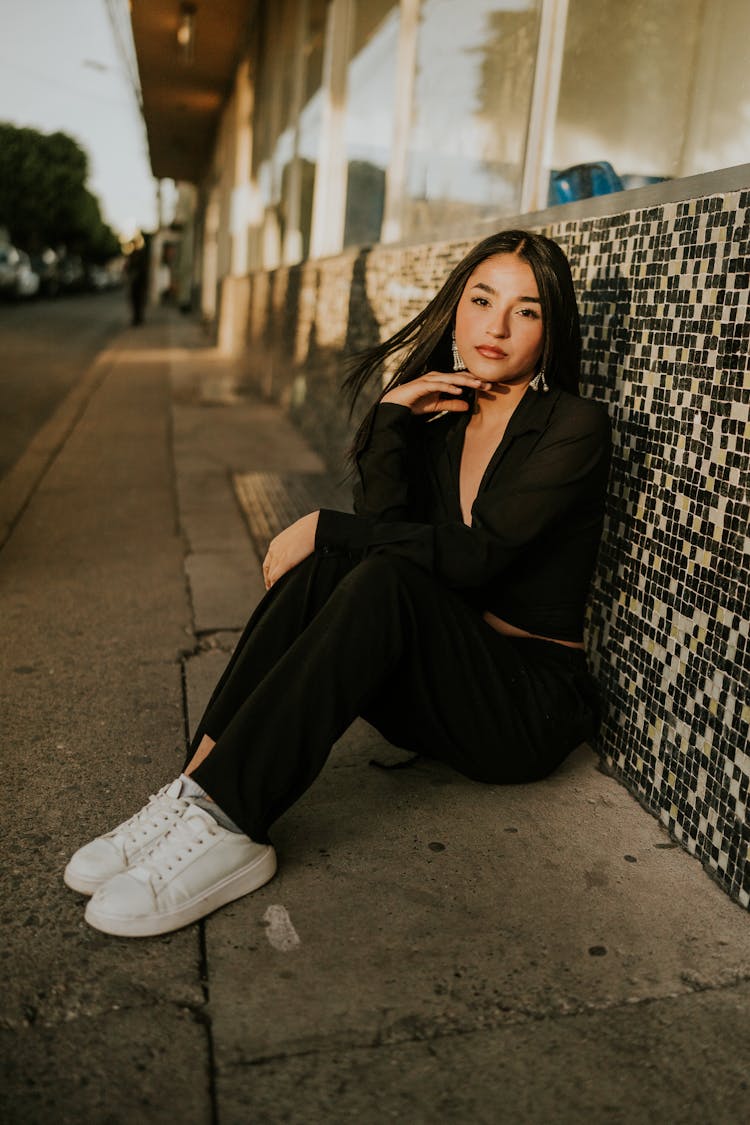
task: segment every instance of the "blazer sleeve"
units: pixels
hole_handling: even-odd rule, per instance
[[[557,523],[588,512],[591,520],[601,520],[608,476],[610,441],[609,419],[605,411],[596,406],[549,427],[513,474],[495,471],[493,482],[479,494],[472,508],[472,527],[458,521],[432,525],[395,519],[390,523],[369,514],[348,514],[325,509],[320,512],[315,546],[324,550],[362,551],[363,555],[384,551],[410,560],[456,589],[479,587],[496,577],[533,541]]]
[[[384,521],[403,520],[409,517],[409,447],[413,417],[409,408],[395,403],[379,403],[374,410],[368,442],[356,462],[357,474],[353,488],[354,511],[356,515]]]

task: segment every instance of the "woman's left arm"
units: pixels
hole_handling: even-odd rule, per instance
[[[413,416],[409,407],[388,402],[375,406],[365,449],[356,457],[356,475],[353,487],[354,510],[357,515],[386,520],[405,519],[409,517],[409,444],[414,434]]]
[[[408,496],[408,479],[409,437],[412,431],[412,414],[408,407],[384,402],[374,409],[367,445],[357,459],[357,477],[353,489],[354,509],[357,515],[381,520],[404,519],[409,517]],[[319,514],[316,510],[289,526],[272,540],[263,563],[263,575],[266,590],[314,551]]]
[[[412,425],[412,414],[408,407],[389,403],[378,404],[374,411],[367,444],[357,459],[357,478],[353,487],[354,510],[357,515],[383,520],[408,518],[408,443]],[[263,575],[266,590],[314,551],[319,512],[315,511],[297,520],[272,540],[263,563]]]

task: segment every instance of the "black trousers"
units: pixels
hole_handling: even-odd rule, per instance
[[[212,696],[193,739],[188,762],[205,733],[217,744],[193,775],[220,807],[255,841],[267,842],[269,826],[302,795],[320,772],[333,745],[357,716],[362,716],[397,747],[448,763],[472,779],[494,783],[520,783],[540,779],[552,771],[577,744],[595,734],[598,709],[596,688],[588,672],[583,652],[550,642],[503,636],[485,622],[474,607],[410,562],[380,552],[358,560],[347,555],[316,552],[273,586],[256,608]]]

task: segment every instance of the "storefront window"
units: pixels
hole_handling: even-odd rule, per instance
[[[556,128],[554,137],[549,203],[556,203],[672,178],[691,175],[746,162],[750,149],[750,69],[746,52],[750,36],[750,6],[746,0],[679,0],[630,0],[626,5],[619,0],[570,0],[569,4]]]
[[[543,0],[362,0],[282,0],[266,7],[256,74],[252,175],[258,203],[252,260],[269,268],[307,258],[313,241],[315,254],[337,253],[343,247],[385,240],[448,237],[479,223],[553,204],[742,164],[750,151],[750,70],[746,63],[746,43],[750,41],[750,2],[736,0],[568,0],[566,23],[554,24],[555,5],[544,7],[545,29],[540,38]]]
[[[295,20],[291,17],[292,0],[284,0],[279,5],[270,6],[262,32],[258,81],[255,106],[255,136],[253,158],[253,172],[257,187],[262,217],[260,225],[254,233],[256,244],[254,256],[266,266],[274,267],[280,261],[282,231],[281,180],[284,163],[291,155],[292,134],[289,118],[290,101],[289,84],[293,60]]]
[[[309,254],[314,184],[321,139],[322,115],[322,93],[321,89],[324,37],[327,0],[308,0],[305,7],[301,57],[298,62],[302,72],[298,77],[301,82],[301,106],[297,123],[296,147],[293,161],[286,165],[283,176],[284,217],[288,231],[286,261],[295,261]]]
[[[292,0],[283,0],[279,4],[268,6],[260,53],[261,65],[258,77],[255,111],[254,172],[263,215],[261,227],[255,232],[255,259],[271,269],[282,261],[295,261],[306,255],[309,248],[313,186],[321,132],[321,80],[326,0],[309,0],[304,5]]]
[[[354,22],[351,54],[347,72],[347,93],[344,140],[347,166],[347,185],[344,246],[376,242],[380,236],[385,194],[385,179],[392,146],[399,12],[399,5],[393,0],[357,0],[354,6]]]
[[[454,0],[424,0],[421,8],[405,196],[401,209],[402,237],[419,237],[459,228],[460,224],[518,211],[539,24],[540,0],[477,0],[470,4],[456,4]]]

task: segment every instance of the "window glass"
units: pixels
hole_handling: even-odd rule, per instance
[[[253,171],[258,190],[258,203],[261,214],[259,225],[251,242],[256,242],[251,254],[270,269],[278,265],[281,257],[282,220],[281,199],[281,181],[283,166],[291,148],[291,131],[289,127],[290,97],[289,81],[293,60],[295,20],[286,18],[291,0],[285,0],[277,5],[269,6],[261,35],[260,65],[257,83],[254,119]]]
[[[750,68],[746,49],[750,38],[750,4],[743,0],[627,0],[570,0],[552,160],[550,203],[561,202],[671,178],[691,175],[745,162],[750,151]]]
[[[347,196],[344,235],[344,246],[376,242],[380,236],[385,194],[385,178],[392,144],[399,16],[399,6],[396,0],[358,0],[355,4],[351,54],[347,71],[347,94],[344,141],[347,165]]]
[[[401,233],[408,238],[458,228],[461,223],[518,211],[539,24],[540,0],[475,0],[470,4],[457,4],[452,0],[425,0],[421,6],[405,197],[401,210]]]
[[[294,261],[307,254],[309,247],[313,187],[321,127],[321,83],[326,0],[310,0],[303,8],[294,0],[282,0],[277,4],[267,6],[259,56],[261,63],[257,80],[253,161],[262,219],[256,234],[256,258],[270,269],[283,260]]]
[[[296,168],[289,162],[283,174],[284,215],[291,226],[298,231],[299,244],[297,252],[286,257],[288,261],[307,256],[309,252],[314,184],[321,138],[322,112],[322,94],[321,90],[324,40],[327,0],[308,0],[303,40],[302,58],[298,64],[304,68],[302,102],[297,125],[296,152]]]

